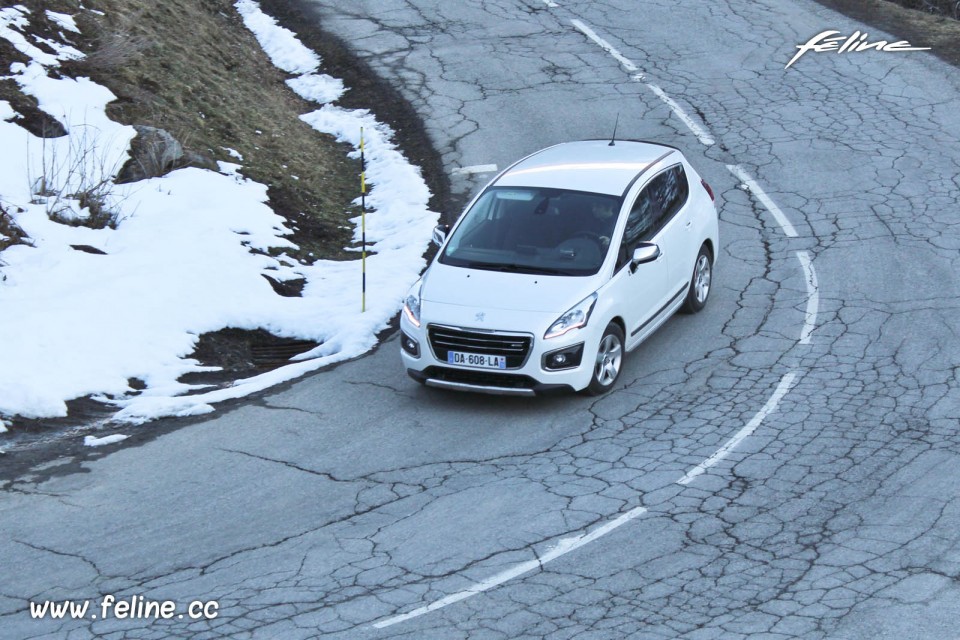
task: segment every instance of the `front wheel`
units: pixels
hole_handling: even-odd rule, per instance
[[[606,393],[612,388],[618,377],[620,372],[624,354],[624,334],[620,326],[615,323],[611,322],[606,328],[600,340],[593,372],[590,383],[585,391],[591,395],[598,396]]]
[[[705,244],[701,246],[696,260],[687,294],[682,309],[685,313],[696,313],[703,309],[706,303],[710,292],[712,281],[712,270],[713,262],[709,247]]]

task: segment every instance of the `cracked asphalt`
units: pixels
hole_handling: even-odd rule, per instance
[[[812,3],[741,0],[713,4],[502,0],[475,3],[303,0],[308,17],[341,39],[414,105],[450,174],[454,201],[463,204],[488,177],[453,169],[510,162],[543,146],[569,139],[609,136],[619,112],[619,137],[657,140],[681,147],[718,193],[723,248],[710,305],[697,316],[676,316],[628,358],[617,390],[602,398],[494,398],[426,390],[404,376],[395,338],[371,355],[156,437],[54,474],[41,467],[8,481],[0,504],[0,637],[8,638],[689,638],[944,638],[960,630],[960,285],[960,176],[960,118],[956,69],[925,53],[809,53],[785,72],[796,45],[827,29],[879,33]],[[104,594],[175,601],[218,600],[220,614],[213,620],[32,620],[28,601],[89,599],[94,612]],[[685,485],[678,482],[751,422],[789,373],[792,381],[772,412],[725,458]],[[742,166],[789,218],[798,234],[791,238],[729,168]],[[702,144],[645,82],[654,82],[711,133],[717,144]],[[801,341],[810,294],[798,252],[805,252],[818,274],[818,308],[809,342]],[[640,69],[643,83],[570,23],[581,20]],[[600,529],[606,533],[559,557],[551,552]],[[394,618],[466,593],[464,598],[394,623]],[[532,562],[535,568],[481,590],[477,587]],[[646,511],[608,531],[605,525],[641,506]]]

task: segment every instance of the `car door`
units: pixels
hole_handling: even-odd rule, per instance
[[[662,251],[660,256],[653,261],[634,266],[631,262],[634,250],[642,242],[651,240],[655,235],[660,213],[659,204],[655,196],[655,186],[651,180],[636,196],[630,208],[619,246],[614,278],[620,310],[626,325],[626,348],[631,348],[648,333],[648,328],[654,325],[659,312],[668,301],[671,282],[669,268],[669,255]]]
[[[651,241],[656,242],[668,259],[669,269],[670,291],[673,296],[689,283],[696,254],[699,248],[695,241],[690,207],[685,206],[689,195],[688,180],[682,164],[678,163],[662,171],[651,180],[647,188],[659,211],[659,215]]]

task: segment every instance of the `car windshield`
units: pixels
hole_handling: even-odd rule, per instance
[[[487,190],[467,213],[449,240],[439,262],[444,264],[473,268],[551,275],[587,276],[597,273],[607,254],[621,203],[619,197],[584,192],[542,188],[514,188],[496,187]]]

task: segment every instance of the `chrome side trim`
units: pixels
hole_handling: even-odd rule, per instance
[[[474,332],[488,334],[511,336],[517,336],[535,338],[535,334],[530,332],[511,330],[494,329],[478,327],[472,327],[433,323],[429,323],[428,326],[443,329],[448,329],[469,332]]]
[[[622,202],[625,200],[629,192],[639,179],[652,167],[656,165],[673,153],[676,149],[671,147],[668,151],[650,163],[635,176],[629,183],[620,197]],[[663,147],[668,145],[659,145]]]
[[[686,293],[689,288],[689,283],[683,287],[664,305],[653,315],[630,333],[631,338],[649,326],[653,321],[660,319],[662,315],[669,311],[672,306],[676,304],[679,299]],[[669,317],[670,313],[666,315]]]
[[[534,396],[536,395],[533,389],[516,388],[476,385],[428,378],[423,382],[428,386],[452,390],[465,391],[469,391],[494,395],[517,396]]]

